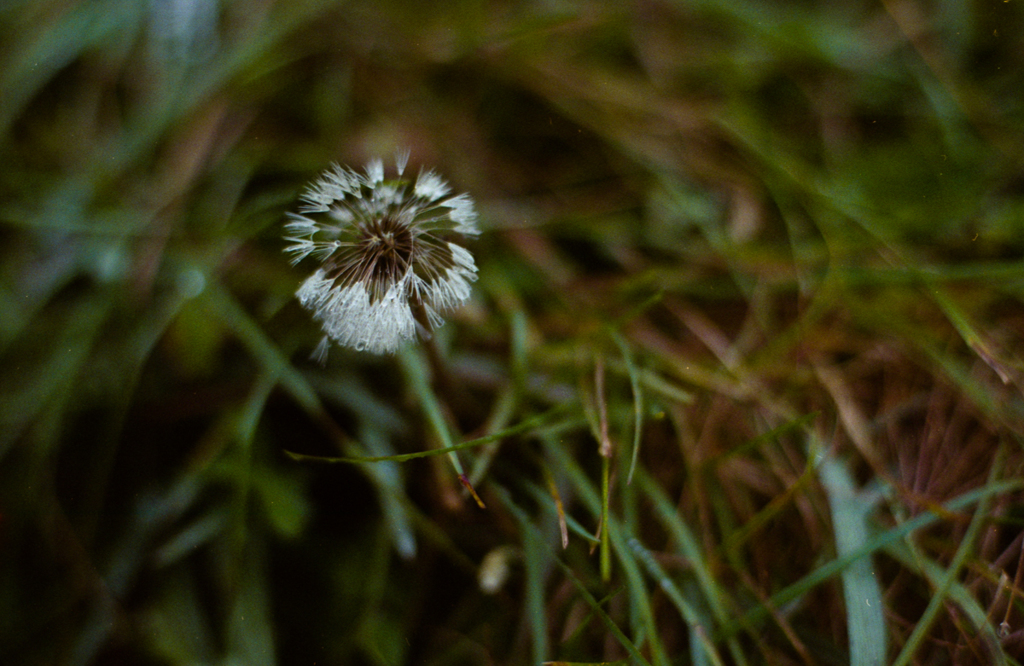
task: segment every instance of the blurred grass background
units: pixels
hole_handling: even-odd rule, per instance
[[[1016,0],[740,1],[703,0],[442,2],[163,0],[6,0],[0,7],[0,657],[2,664],[821,664],[1018,664],[1024,657],[1024,603],[1021,598],[1024,345],[1024,13]],[[437,333],[438,360],[417,349],[389,358],[333,349],[325,367],[308,360],[321,332],[292,296],[311,266],[289,267],[281,238],[283,218],[306,183],[333,161],[355,166],[402,148],[477,200],[485,232],[472,246],[481,273],[471,302]],[[463,442],[459,455],[488,508],[467,499],[444,456],[332,465],[287,455],[388,457]]]

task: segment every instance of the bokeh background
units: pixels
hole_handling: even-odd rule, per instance
[[[1024,604],[1021,594],[1024,384],[1024,17],[1019,0],[653,0],[617,1],[7,0],[0,4],[0,664],[341,664],[1017,664],[1024,658]],[[322,333],[292,295],[313,265],[288,265],[281,226],[305,185],[332,162],[356,166],[402,149],[476,199],[484,232],[470,244],[480,270],[472,299],[427,343],[384,358],[334,348],[323,366],[308,358]],[[457,454],[487,508],[467,497],[441,448],[466,442]]]

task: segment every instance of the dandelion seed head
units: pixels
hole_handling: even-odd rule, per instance
[[[366,178],[371,186],[376,186],[383,182],[384,174],[383,160],[376,158],[369,162],[366,168]]]
[[[408,149],[399,151],[396,155],[396,168],[399,176],[402,176],[409,159],[410,153]]]
[[[435,200],[441,198],[451,190],[440,176],[431,170],[420,174],[417,179],[414,191],[415,196],[427,200]]]
[[[403,343],[443,323],[443,315],[468,301],[477,269],[471,253],[456,242],[460,236],[477,235],[477,217],[472,199],[466,194],[449,197],[450,187],[435,171],[422,171],[414,182],[402,178],[409,156],[407,151],[396,155],[397,178],[387,179],[382,160],[372,160],[362,174],[334,164],[304,191],[298,213],[288,213],[286,251],[294,264],[312,256],[322,264],[300,287],[296,294],[299,301],[320,322],[326,335],[314,354],[322,360],[331,341],[344,346],[376,353],[393,353]]]

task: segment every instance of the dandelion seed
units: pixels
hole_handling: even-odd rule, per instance
[[[442,324],[443,315],[467,301],[477,269],[471,254],[454,240],[479,233],[473,200],[466,194],[449,196],[450,186],[434,171],[422,171],[414,181],[402,178],[409,153],[396,155],[397,179],[386,179],[382,160],[372,160],[362,174],[335,164],[308,187],[301,197],[300,213],[288,213],[286,240],[291,243],[285,250],[295,264],[310,256],[322,264],[297,290],[297,298],[322,325],[326,335],[313,355],[323,359],[330,342],[375,353],[392,353],[405,342]]]

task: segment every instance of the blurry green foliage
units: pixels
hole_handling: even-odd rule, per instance
[[[480,2],[151,0],[7,0],[0,14],[0,664],[47,664],[876,663],[1020,663],[1024,649],[1019,573],[1024,375],[1023,16],[1019,2],[613,0]],[[420,353],[379,359],[335,348],[324,367],[307,359],[321,333],[292,297],[309,266],[288,266],[280,226],[303,184],[334,160],[353,165],[403,147],[476,198],[486,231],[473,247],[481,274],[472,300]],[[480,439],[457,454],[488,509],[469,502],[444,456],[330,465],[287,456],[385,458]],[[492,594],[479,588],[477,566],[495,551],[511,563],[511,579]]]

